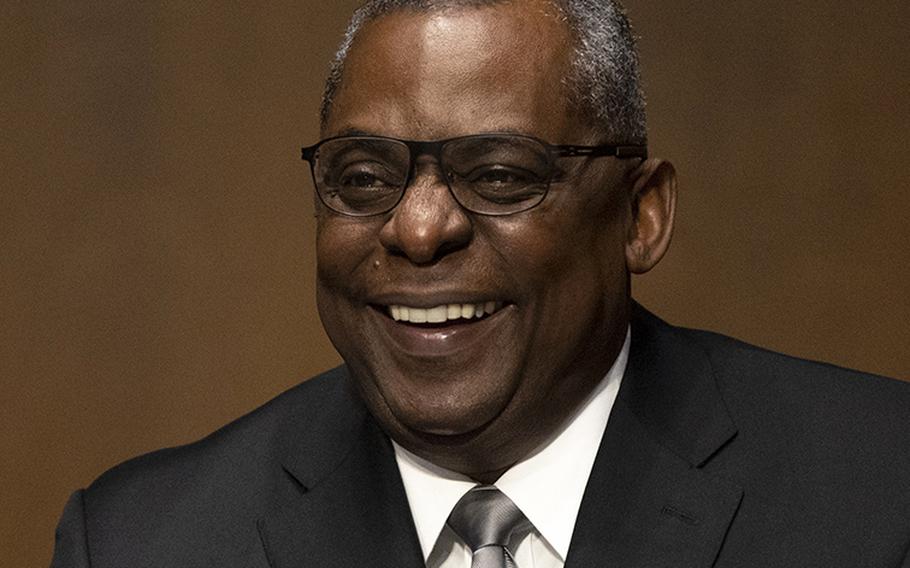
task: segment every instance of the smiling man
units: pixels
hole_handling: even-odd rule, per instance
[[[349,366],[367,405],[393,439],[435,464],[491,482],[557,430],[602,381],[625,341],[629,317],[629,271],[644,272],[660,259],[669,241],[675,191],[672,167],[657,160],[644,161],[643,126],[633,124],[625,129],[595,123],[577,108],[566,73],[573,73],[572,38],[559,10],[547,2],[519,2],[474,9],[395,13],[365,24],[347,53],[324,114],[324,142],[309,151],[322,204],[318,216],[318,301],[324,327]],[[586,144],[573,150],[552,143]],[[434,146],[411,141],[441,141]]]
[[[199,443],[146,456],[117,467],[71,498],[59,527],[54,566],[390,566],[551,568],[565,566],[910,566],[910,392],[898,382],[788,358],[711,334],[670,327],[632,302],[629,275],[649,271],[666,252],[672,231],[676,193],[675,171],[668,162],[647,156],[644,112],[632,35],[621,9],[612,2],[557,0],[491,1],[376,0],[356,12],[328,81],[322,114],[322,140],[302,150],[312,169],[317,202],[318,304],[324,327],[347,365],[305,383]]]

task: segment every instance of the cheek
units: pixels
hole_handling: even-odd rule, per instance
[[[376,233],[372,223],[330,215],[325,215],[318,218],[316,246],[318,283],[320,288],[319,296],[331,296],[336,294],[349,295],[362,294],[363,278],[358,276],[368,266],[377,241]]]
[[[364,297],[367,284],[364,280],[370,273],[364,269],[370,264],[372,247],[370,233],[361,223],[353,223],[345,218],[329,215],[318,218],[316,246],[317,263],[316,302],[320,319],[327,334],[335,347],[349,363],[357,361],[358,347],[364,349],[368,338],[363,336],[362,320],[365,316],[364,308],[358,300]]]
[[[527,362],[529,370],[539,368],[545,376],[552,367],[565,368],[578,355],[577,349],[586,349],[590,341],[603,344],[618,311],[628,300],[628,285],[621,223],[597,213],[586,215],[576,210],[573,217],[566,207],[561,211],[554,209],[542,211],[522,224],[512,226],[508,237],[509,248],[503,252],[521,290],[521,301],[528,309],[525,313],[527,318],[526,341],[531,348]]]
[[[511,267],[511,272],[520,279],[521,286],[527,291],[537,293],[551,292],[564,294],[576,287],[584,288],[593,286],[600,282],[605,286],[614,281],[616,276],[624,274],[625,270],[623,228],[614,215],[605,215],[600,211],[571,213],[566,206],[561,211],[554,207],[548,208],[540,207],[531,211],[526,218],[499,227],[494,238],[502,245],[497,247],[500,255]]]

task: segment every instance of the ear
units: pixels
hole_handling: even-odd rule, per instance
[[[670,162],[653,158],[645,161],[630,174],[632,186],[631,205],[631,222],[628,228],[625,250],[627,268],[631,273],[640,274],[647,272],[659,262],[668,249],[671,239],[674,221],[677,193],[677,183],[676,170]]]

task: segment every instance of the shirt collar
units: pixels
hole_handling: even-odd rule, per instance
[[[570,420],[538,449],[504,473],[495,485],[512,500],[533,524],[538,532],[565,561],[584,491],[627,364],[630,345],[630,334],[628,329],[623,347],[607,374]],[[425,560],[429,557],[451,511],[460,498],[477,483],[466,476],[437,466],[403,448],[393,441],[394,450]]]

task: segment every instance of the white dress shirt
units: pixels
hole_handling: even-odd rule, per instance
[[[519,568],[563,568],[584,491],[627,364],[631,336],[628,329],[624,344],[611,368],[595,390],[564,426],[536,450],[508,470],[495,482],[495,486],[510,498],[533,524],[535,529],[526,535],[517,535],[509,545]],[[464,475],[441,468],[415,455],[393,442],[396,457],[427,568],[470,568],[472,552],[445,523],[453,507],[467,491],[478,484]]]

